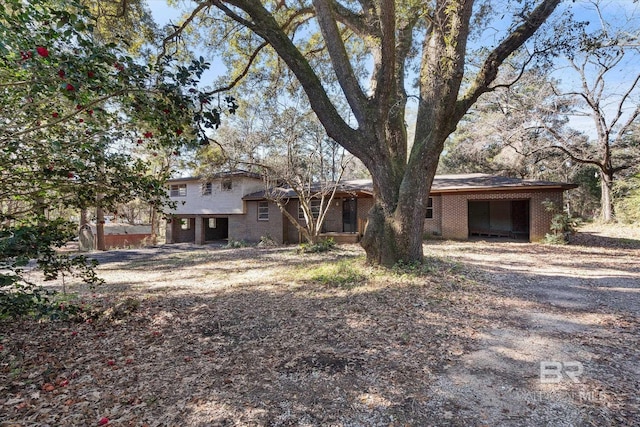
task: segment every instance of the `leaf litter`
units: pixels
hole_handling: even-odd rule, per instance
[[[632,289],[637,303],[637,248],[606,248],[594,252],[584,245],[562,247],[492,242],[431,242],[426,245],[427,267],[386,271],[365,266],[359,246],[346,246],[328,254],[299,255],[291,248],[244,248],[231,250],[197,247],[142,251],[113,257],[98,269],[108,283],[94,291],[77,284],[70,286],[93,313],[81,322],[38,322],[31,320],[0,323],[0,426],[52,425],[183,426],[242,426],[333,425],[338,426],[445,425],[634,425],[638,418],[638,306],[597,292],[601,287]],[[585,374],[580,383],[540,384],[539,361],[555,360],[583,362]],[[318,264],[350,262],[366,280],[358,283],[315,281],[312,273]],[[583,286],[590,297],[576,305],[560,297],[548,298],[547,286]],[[608,272],[600,282],[589,271]]]

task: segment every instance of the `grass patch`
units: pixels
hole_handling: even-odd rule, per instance
[[[331,263],[325,263],[306,270],[309,280],[330,287],[346,289],[351,289],[362,285],[368,280],[368,275],[362,271],[362,266],[361,259],[351,259],[349,260],[343,260]]]

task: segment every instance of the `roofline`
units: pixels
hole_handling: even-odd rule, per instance
[[[335,196],[334,194],[334,199],[355,194],[358,196],[362,195],[373,196],[373,192],[366,190],[354,190],[352,191],[336,191]],[[251,196],[250,194],[242,197],[242,200],[248,201],[252,201],[269,200],[269,198],[265,196],[263,191],[263,196]],[[281,198],[288,199],[299,199],[298,195],[296,194],[288,197],[284,196]]]
[[[174,178],[168,179],[167,182],[174,182],[197,181],[204,181],[214,179],[226,178],[233,177],[244,177],[260,179],[264,178],[262,175],[257,173],[245,171],[233,171],[231,172],[225,172],[217,173],[211,176],[194,176]]]
[[[519,191],[554,190],[562,190],[564,191],[580,187],[576,184],[561,183],[556,185],[533,185],[529,186],[517,185],[512,186],[480,187],[453,188],[431,189],[430,195],[448,193],[480,192],[510,191],[518,190]]]

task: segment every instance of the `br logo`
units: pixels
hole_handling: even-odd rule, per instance
[[[565,378],[574,382],[575,383],[580,383],[580,377],[583,374],[584,370],[583,364],[577,361],[569,361],[565,362],[553,361],[540,361],[540,383],[561,383]]]

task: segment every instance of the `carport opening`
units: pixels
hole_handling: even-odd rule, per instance
[[[210,242],[228,239],[228,228],[229,223],[228,218],[224,217],[225,218],[214,217],[216,218],[203,218],[204,224],[205,238],[205,242]]]
[[[529,240],[529,231],[530,217],[529,200],[491,200],[489,201],[468,201],[468,210],[469,237],[481,237],[504,238],[523,240]]]

